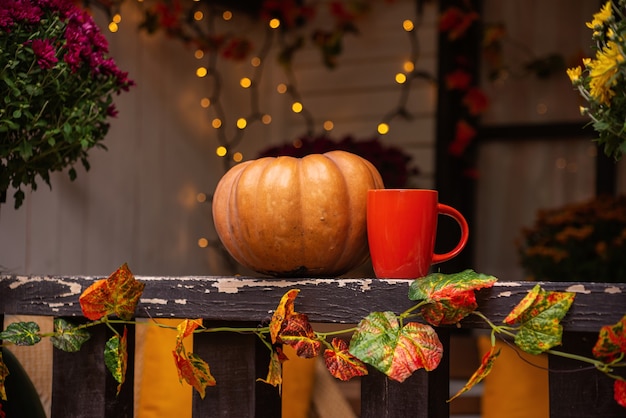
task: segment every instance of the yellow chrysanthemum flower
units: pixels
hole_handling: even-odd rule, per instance
[[[594,14],[592,22],[587,22],[586,25],[588,28],[596,30],[602,28],[607,21],[611,18],[612,14],[612,1],[608,0],[598,13]]]
[[[569,77],[572,83],[578,83],[582,74],[582,70],[580,66],[577,67],[568,69],[567,70],[567,74]]]
[[[610,100],[615,94],[611,88],[615,85],[617,80],[615,76],[621,63],[624,62],[624,57],[621,52],[619,46],[614,42],[608,42],[604,48],[596,54],[596,59],[588,62],[587,66],[590,70],[589,74],[590,78],[589,86],[590,94],[594,100],[601,104],[608,104]]]

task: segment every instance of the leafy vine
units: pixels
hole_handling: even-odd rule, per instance
[[[283,344],[291,345],[299,357],[312,358],[322,355],[328,370],[336,378],[345,381],[368,373],[366,363],[396,381],[402,382],[420,368],[430,372],[437,368],[443,356],[443,346],[434,327],[457,324],[469,315],[479,316],[491,329],[491,348],[484,356],[478,368],[460,391],[450,398],[449,402],[468,391],[489,374],[500,352],[495,343],[497,336],[511,338],[520,349],[531,354],[547,353],[588,363],[614,380],[614,398],[621,406],[626,407],[626,380],[614,370],[626,366],[624,355],[626,351],[626,315],[616,324],[602,327],[590,358],[555,350],[561,343],[563,328],[560,321],[567,313],[575,299],[575,293],[546,291],[538,284],[517,304],[499,326],[479,311],[474,291],[494,286],[498,278],[468,270],[453,274],[433,273],[410,284],[408,297],[417,304],[399,314],[389,311],[370,313],[354,328],[324,333],[315,331],[306,314],[295,311],[295,302],[300,289],[290,289],[282,296],[268,326],[251,328],[204,327],[201,319],[184,319],[176,326],[177,336],[173,356],[180,380],[190,384],[203,399],[207,388],[218,384],[208,364],[196,354],[185,349],[183,341],[194,334],[205,332],[231,332],[256,334],[267,347],[270,356],[267,377],[261,380],[274,386],[282,385],[282,365],[287,359],[282,350]],[[136,323],[132,320],[145,284],[136,279],[125,263],[106,279],[96,281],[79,296],[83,316],[91,321],[77,326],[61,318],[55,319],[53,333],[42,333],[36,322],[16,322],[9,325],[0,334],[3,344],[34,345],[49,336],[55,348],[68,352],[78,351],[89,338],[88,328],[100,325],[108,326],[114,334],[103,347],[106,367],[118,383],[118,394],[124,382],[127,364],[127,326]],[[0,354],[0,397],[6,401],[5,379],[9,373]],[[335,335],[353,333],[349,343]],[[123,332],[114,328],[113,324],[124,324]],[[166,329],[175,327],[153,323]]]

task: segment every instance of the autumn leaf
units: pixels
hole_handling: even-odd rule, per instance
[[[626,352],[626,336],[625,332],[626,326],[626,314],[616,324],[603,326],[600,330],[598,339],[592,351],[594,357],[606,362],[612,362],[621,354]]]
[[[19,346],[31,346],[41,342],[40,328],[37,323],[30,321],[28,322],[19,322],[11,323],[4,331],[0,332],[0,340],[8,341]]]
[[[481,363],[479,367],[473,374],[463,388],[459,390],[456,394],[449,399],[448,402],[452,401],[462,394],[468,391],[483,380],[491,371],[496,359],[499,355],[501,350],[496,348],[495,346],[492,346],[490,350],[483,357]]]
[[[294,313],[294,301],[300,291],[299,289],[291,289],[283,295],[276,310],[273,315],[269,325],[271,340],[273,344],[275,344],[284,322],[288,317]]]
[[[108,340],[105,345],[104,356],[105,365],[118,384],[117,391],[117,395],[120,392],[122,384],[124,383],[127,366],[128,355],[127,350],[127,329],[125,326],[124,329],[123,336],[115,335]]]
[[[275,387],[282,385],[282,363],[287,360],[287,358],[278,346],[275,351],[273,350],[270,357],[270,363],[268,369],[268,373],[266,379],[260,378],[256,380],[269,384]]]
[[[176,349],[175,347],[176,353],[180,353],[183,349],[183,340],[193,334],[193,333],[197,328],[202,326],[202,319],[196,319],[194,320],[186,319],[177,325]]]
[[[442,357],[443,347],[434,329],[428,325],[412,322],[401,326],[397,316],[391,312],[375,312],[370,314],[361,321],[351,339],[349,352],[362,361],[371,365],[393,379],[402,382],[416,370],[423,368],[429,371],[437,367]]]
[[[209,365],[196,354],[194,353],[178,353],[174,350],[173,354],[176,365],[178,371],[179,381],[185,380],[190,385],[196,389],[202,399],[205,397],[205,390],[207,386],[215,386],[216,382],[213,376],[211,375]]]
[[[348,381],[354,377],[367,375],[368,373],[367,369],[364,363],[348,352],[348,345],[345,340],[338,338],[333,338],[331,345],[332,345],[332,349],[326,349],[324,352],[324,358],[326,367],[334,377],[343,381]]]
[[[509,325],[520,324],[520,327],[515,337],[515,344],[522,350],[534,355],[542,353],[555,346],[561,344],[563,328],[559,321],[566,315],[574,300],[576,293],[568,292],[545,291],[538,283],[508,315],[503,321]]]
[[[51,337],[51,341],[54,347],[55,347],[66,352],[77,352],[85,342],[89,340],[90,334],[84,329],[76,327],[62,318],[54,318],[54,329],[55,335]]]
[[[313,358],[319,355],[321,351],[321,344],[308,320],[307,315],[299,313],[293,313],[284,320],[282,328],[276,339],[276,343],[281,343],[290,345],[295,349],[298,356],[304,358]]]
[[[617,403],[621,406],[625,408],[626,408],[626,382],[618,379],[619,380],[615,380],[614,385],[614,398]]]
[[[0,350],[0,400],[2,400],[6,401],[7,399],[5,384],[6,377],[10,374],[8,368],[5,364],[2,357],[2,353]]]
[[[426,321],[435,326],[443,324],[455,324],[478,308],[474,290],[492,287],[498,278],[488,275],[480,274],[468,269],[460,273],[448,274],[434,273],[412,282],[409,289],[409,300],[422,300],[428,303],[420,311]]]
[[[83,315],[90,320],[97,320],[109,315],[115,315],[124,320],[130,320],[134,315],[137,304],[145,286],[145,284],[136,280],[126,264],[124,264],[106,279],[98,280],[86,289],[81,295],[79,299]]]

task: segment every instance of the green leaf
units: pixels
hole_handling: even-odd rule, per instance
[[[38,324],[32,321],[30,322],[16,322],[9,325],[4,331],[0,332],[0,340],[5,340],[19,346],[29,346],[34,345],[41,341],[40,328]]]
[[[79,351],[83,343],[90,339],[90,334],[84,329],[78,329],[72,324],[61,318],[55,318],[54,323],[54,330],[56,335],[51,337],[51,341],[54,347],[67,352],[75,352]]]
[[[118,383],[117,391],[118,395],[125,380],[125,376],[127,365],[127,329],[125,326],[123,336],[117,335],[110,338],[105,344],[104,357],[106,367]]]
[[[559,321],[565,316],[574,301],[575,293],[569,292],[544,291],[538,283],[503,321],[509,325],[520,324],[520,328],[515,337],[515,344],[522,350],[535,355],[544,352],[557,345],[561,344],[563,329]]]
[[[412,322],[402,326],[394,312],[375,312],[370,314],[361,321],[351,340],[349,352],[362,361],[371,365],[391,378],[401,382],[407,378],[416,370],[423,368],[429,371],[437,367],[442,357],[443,347],[434,329],[428,325]]]
[[[428,303],[421,310],[422,316],[431,324],[437,326],[443,324],[453,324],[458,322],[476,309],[477,305],[474,291],[484,288],[492,287],[497,280],[494,276],[480,274],[468,269],[460,273],[450,274],[433,273],[423,278],[418,279],[412,282],[409,289],[409,300],[422,300]]]

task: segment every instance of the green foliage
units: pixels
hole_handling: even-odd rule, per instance
[[[112,96],[134,85],[107,55],[107,43],[90,16],[72,3],[37,0],[0,1],[0,14],[3,18],[0,23],[0,96],[3,102],[0,108],[0,195],[11,186],[16,189],[14,196],[16,209],[21,205],[25,195],[22,186],[29,186],[35,191],[38,177],[50,186],[50,173],[69,167],[69,175],[72,180],[76,177],[75,163],[79,161],[88,170],[88,150],[94,147],[104,148],[101,142],[109,130],[108,118],[116,114]]]
[[[54,347],[66,352],[78,352],[82,346],[90,337],[90,335],[87,330],[75,326],[62,318],[54,318],[54,334],[51,338],[51,341]]]
[[[0,332],[0,340],[8,341],[19,346],[27,346],[34,345],[41,341],[40,328],[37,323],[31,321],[29,322],[18,322],[10,324],[4,331]]]

